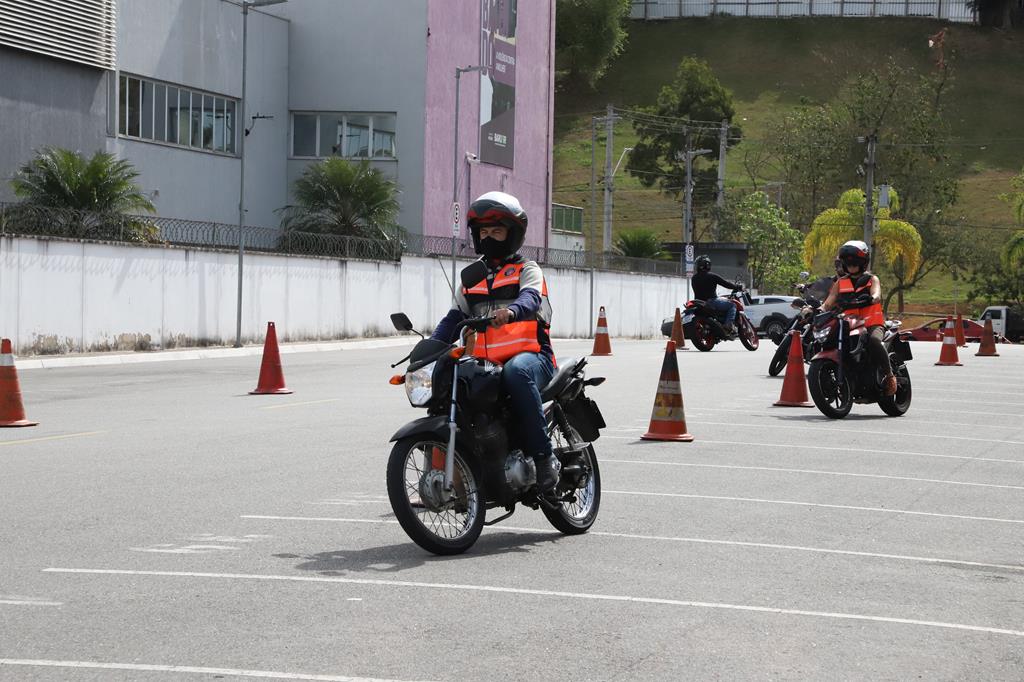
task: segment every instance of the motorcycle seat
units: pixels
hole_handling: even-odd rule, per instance
[[[554,399],[568,385],[577,366],[581,359],[577,358],[558,359],[559,368],[555,374],[541,392],[541,396],[542,402],[548,402]]]

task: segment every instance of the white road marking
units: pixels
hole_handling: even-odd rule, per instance
[[[247,519],[274,520],[314,521],[336,521],[335,517],[297,517],[266,515],[240,515],[240,518]],[[347,521],[354,523],[377,524],[391,524],[396,523],[398,521],[382,519],[351,519]]]
[[[608,532],[590,530],[586,535],[593,536],[641,540],[744,547],[874,558],[935,564],[944,564],[982,568],[1018,571],[1024,572],[1024,565],[1012,565],[977,562],[954,559],[868,552],[827,548],[758,542],[725,540],[706,538],[663,536]],[[343,523],[363,523],[363,519],[328,517],[317,518],[277,516],[242,516],[241,518],[252,518],[287,521],[309,521]],[[498,531],[509,531],[535,533],[548,531],[554,534],[552,529],[508,526],[502,525],[494,528]],[[391,525],[399,525],[396,520],[383,521]]]
[[[267,410],[279,409],[303,406],[337,402],[341,400],[341,398],[331,398],[333,399],[328,399],[300,402],[293,402],[261,407],[260,409]]]
[[[626,460],[602,458],[601,463],[612,463],[648,465],[739,470],[767,471],[785,473],[839,476],[934,483],[941,484],[1017,490],[1024,490],[1024,486],[947,480],[900,476],[847,472],[774,467],[678,462],[639,460]]]
[[[372,678],[332,675],[326,675],[270,671],[171,665],[138,664],[132,663],[111,663],[91,661],[66,661],[56,660],[0,658],[0,666],[20,666],[113,670],[179,673],[201,675],[222,675],[240,677],[317,681],[322,682],[400,682],[396,680],[386,680],[379,678]]]
[[[674,493],[611,490],[603,489],[602,494],[617,494],[635,496],[646,496],[729,501],[813,507],[872,512],[947,518],[976,521],[1024,524],[1024,519],[1013,519],[993,517],[986,517],[906,510],[887,508],[817,503],[798,501],[780,500],[726,496],[720,496]]]
[[[737,611],[907,625],[1004,635],[1024,638],[1024,631],[995,627],[885,616],[819,611],[748,605],[608,594],[542,590],[501,586],[422,582],[328,576],[216,573],[106,569],[61,568],[51,567],[42,570],[52,573],[103,575],[118,575],[285,582],[326,583],[416,588],[449,591],[478,592],[540,597],[553,597],[566,599],[631,603]]]
[[[85,432],[41,437],[8,441],[0,441],[0,447],[5,446],[10,446],[50,441],[67,439],[90,436],[106,433],[106,431],[92,431],[90,432]]]
[[[932,434],[882,431],[876,431],[864,429],[849,429],[832,426],[822,417],[822,423],[813,425],[791,424],[749,424],[734,422],[720,422],[700,421],[695,423],[703,425],[711,425],[737,427],[786,429],[801,430],[812,430],[822,433],[840,432],[862,434],[871,434],[889,436],[905,436],[921,438],[922,437],[955,440],[1012,445],[1024,445],[1024,441],[1018,441]]]
[[[780,413],[776,412],[772,413],[755,413],[750,410],[743,410],[728,408],[711,408],[702,406],[692,409],[694,415],[710,412],[716,412],[739,413],[754,417],[773,418]],[[914,418],[912,421],[908,419],[904,419],[901,423],[923,424],[939,424],[947,426],[960,426],[975,429],[980,425],[973,423],[952,422],[944,420],[925,420]],[[985,428],[997,428],[1018,429],[1019,427],[1014,424],[1000,424],[998,425],[985,425]],[[922,433],[921,436],[928,436],[933,435],[930,433]]]
[[[154,553],[181,554],[207,554],[220,551],[229,551],[238,550],[239,548],[235,546],[219,545],[206,545],[200,544],[179,546],[172,544],[158,544],[149,547],[141,548],[129,548],[130,551]]]
[[[62,602],[44,600],[35,598],[16,595],[0,595],[0,605],[35,606],[63,606]]]
[[[1023,413],[1007,413],[984,411],[971,411],[963,410],[958,407],[954,407],[947,409],[940,409],[919,407],[916,402],[912,404],[911,410],[915,412],[925,412],[967,414],[983,416],[1000,416],[1021,418]],[[736,401],[765,403],[766,397],[738,398]],[[1006,406],[1006,403],[982,403],[971,399],[970,403],[974,405],[989,404]],[[915,397],[918,400],[922,399],[919,395]]]

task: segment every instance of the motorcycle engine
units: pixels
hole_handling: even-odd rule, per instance
[[[532,458],[526,457],[520,450],[515,450],[507,456],[505,463],[505,476],[507,484],[518,493],[534,485],[536,481],[536,467]]]

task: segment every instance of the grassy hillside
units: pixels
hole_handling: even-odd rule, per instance
[[[829,101],[850,76],[892,58],[926,72],[934,67],[934,57],[926,41],[944,22],[910,19],[806,19],[762,20],[723,17],[652,23],[631,22],[628,46],[593,93],[560,93],[556,100],[555,201],[588,208],[590,197],[590,116],[601,113],[608,102],[624,107],[653,104],[661,87],[671,81],[680,59],[692,55],[707,60],[720,80],[733,92],[747,141],[730,151],[726,189],[748,191],[752,183],[743,166],[743,155],[765,137],[769,122],[800,103]],[[981,239],[1003,238],[1011,219],[1010,209],[996,198],[1007,189],[1008,178],[1024,166],[1024,32],[1007,33],[954,24],[946,38],[947,56],[953,67],[945,102],[957,149],[963,158],[962,198],[954,213],[970,217],[970,223],[994,227],[979,232]],[[615,230],[641,226],[653,228],[667,239],[680,239],[680,201],[643,187],[621,169],[616,177]],[[952,286],[939,276],[919,293],[930,301],[952,297]],[[628,123],[620,123],[615,130],[615,159],[637,139]],[[603,171],[603,134],[599,130],[598,175]]]

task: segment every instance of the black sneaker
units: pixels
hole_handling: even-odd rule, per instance
[[[536,488],[538,493],[545,494],[554,490],[557,484],[559,477],[560,464],[557,458],[553,454],[535,456],[534,460],[536,467]]]

